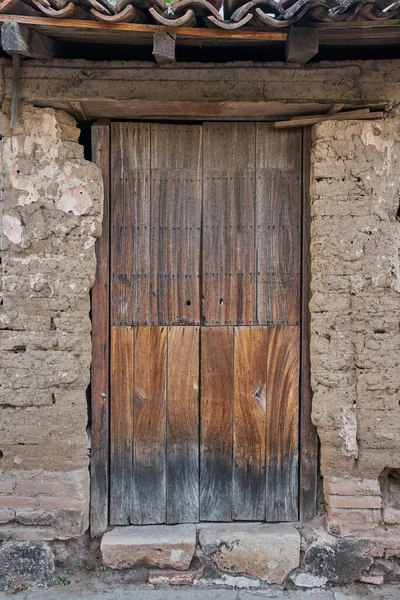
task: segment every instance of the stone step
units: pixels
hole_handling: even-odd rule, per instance
[[[196,547],[196,535],[198,534],[199,551],[210,558],[218,570],[231,575],[245,575],[271,583],[282,583],[290,572],[299,567],[300,557],[300,535],[294,525],[289,523],[270,524],[256,523],[203,523],[201,524],[132,526],[117,526],[103,536],[101,547],[104,564],[114,569],[123,569],[139,566],[160,569],[189,570]]]
[[[194,554],[196,543],[196,527],[192,524],[184,524],[182,525],[157,525],[135,526],[121,526],[115,527],[103,536],[101,544],[101,550],[104,564],[114,569],[125,569],[140,565],[152,568],[183,570],[188,570]]]

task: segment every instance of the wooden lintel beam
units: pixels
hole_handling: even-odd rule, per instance
[[[306,117],[294,118],[288,121],[280,121],[275,123],[275,128],[279,129],[282,128],[301,127],[315,124],[320,122],[336,120],[367,120],[383,118],[385,112],[379,111],[373,112],[369,112],[369,109],[363,109],[355,111],[347,111],[339,113],[320,115],[315,115]]]
[[[317,29],[309,27],[296,27],[292,26],[289,30],[288,37],[286,43],[286,62],[305,64],[318,53],[319,47],[319,33]]]
[[[58,44],[53,40],[41,34],[25,25],[20,24],[16,22],[4,22],[1,27],[1,43],[4,50],[11,55],[17,54],[28,57],[42,59],[46,59],[55,58],[58,54]]]
[[[176,35],[164,32],[155,32],[153,38],[153,50],[152,52],[158,64],[163,64],[172,63],[176,61],[175,55]]]

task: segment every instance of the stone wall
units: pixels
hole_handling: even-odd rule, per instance
[[[400,120],[388,117],[385,121],[365,122],[334,122],[321,124],[314,128],[313,137],[311,194],[312,198],[312,340],[311,347],[313,398],[313,420],[317,427],[321,442],[321,464],[329,525],[332,531],[343,534],[374,529],[380,524],[388,528],[400,525],[400,392],[400,274],[399,259],[400,237],[399,209],[400,197]]]
[[[2,309],[0,317],[0,364],[0,537],[4,539],[62,539],[81,535],[88,527],[89,488],[87,423],[88,415],[86,394],[90,379],[91,344],[90,291],[95,275],[94,242],[101,232],[102,180],[98,167],[83,159],[83,149],[78,143],[79,132],[74,119],[65,113],[51,109],[41,109],[25,106],[16,129],[10,132],[6,115],[2,120],[1,170],[3,175],[2,210]]]

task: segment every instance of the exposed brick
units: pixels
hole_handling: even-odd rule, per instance
[[[327,494],[326,497],[326,501],[328,506],[334,508],[348,508],[371,509],[381,509],[381,498],[377,496],[339,496]]]
[[[38,502],[36,498],[23,497],[13,496],[0,496],[0,507],[11,509],[22,508],[34,508],[38,506]]]
[[[384,582],[384,577],[382,576],[365,575],[360,578],[360,582],[368,584],[377,585],[382,585]]]
[[[3,524],[7,523],[15,518],[15,512],[11,510],[4,509],[0,509],[0,523]]]
[[[167,571],[169,570],[160,571],[154,570],[156,571],[150,571],[148,577],[148,582],[153,585],[188,585],[193,584],[197,576],[197,572],[193,571],[182,572],[174,571]]]
[[[380,496],[380,486],[378,480],[364,479],[340,479],[336,478],[335,480],[326,480],[324,483],[324,487],[325,491],[332,495],[353,496]]]

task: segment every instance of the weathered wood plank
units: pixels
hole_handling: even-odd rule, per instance
[[[233,327],[212,327],[201,329],[201,401],[200,468],[200,521],[230,521],[232,517],[232,459],[233,437],[233,359],[234,355],[233,340]]]
[[[240,520],[263,520],[265,516],[265,455],[267,360],[267,328],[261,327],[235,327],[234,332],[234,439],[233,494],[233,519]]]
[[[204,301],[203,320],[204,325],[248,325],[254,323],[254,221],[255,177],[255,123],[209,123],[203,125],[203,160],[204,164],[203,179],[203,290]]]
[[[113,325],[149,324],[150,320],[149,298],[150,294],[149,268],[150,254],[150,125],[142,123],[112,123],[112,186],[111,190],[112,204],[111,218],[112,224],[111,237],[112,241],[111,258],[112,285],[111,298],[111,321]]]
[[[336,120],[370,120],[383,118],[385,113],[381,111],[369,112],[369,109],[361,109],[353,111],[347,111],[330,114],[316,115],[300,117],[295,117],[288,121],[280,121],[275,123],[275,128],[279,129],[286,128],[296,128],[315,124],[320,122]]]
[[[134,355],[133,392],[133,404],[134,426],[133,449],[132,515],[132,523],[139,525],[165,522],[166,512],[166,364],[167,331],[165,327],[135,327],[133,333]]]
[[[300,335],[300,327],[268,327],[268,351],[267,398],[268,396],[266,447],[266,521],[292,521],[298,519],[298,457],[299,397]]]
[[[199,291],[200,269],[201,197],[201,168],[202,164],[201,147],[201,126],[153,124],[151,128],[151,166],[152,170],[151,193],[151,296],[152,320],[154,324],[185,325],[200,324],[200,295]]]
[[[32,58],[43,59],[49,59],[54,58],[60,54],[60,48],[59,43],[22,24],[15,22],[4,22],[1,27],[1,44],[4,50],[10,55],[17,54]]]
[[[285,49],[286,55],[286,61],[294,63],[305,64],[311,60],[314,56],[318,54],[319,48],[319,32],[317,29],[310,27],[303,27],[291,26],[289,31]]]
[[[133,395],[133,358],[132,327],[111,327],[111,335],[110,358],[111,362],[110,375],[110,511],[110,525],[125,525],[131,522],[132,467],[133,421],[132,399]]]
[[[154,34],[153,43],[153,54],[158,64],[166,64],[175,62],[175,57],[176,35],[163,32],[158,32]]]
[[[98,537],[106,532],[108,525],[109,465],[109,321],[108,317],[109,309],[109,283],[108,270],[109,248],[109,188],[110,156],[110,134],[108,125],[98,125],[94,124],[91,131],[92,141],[92,160],[101,169],[104,185],[103,224],[101,237],[96,243],[96,255],[97,261],[96,276],[92,291],[92,367],[91,390],[91,439],[92,443],[91,458],[91,491],[90,530],[92,538]]]
[[[168,327],[168,374],[167,427],[167,524],[197,522],[199,518],[199,368],[199,327]]]
[[[301,361],[300,394],[301,417],[300,422],[300,491],[299,504],[301,521],[314,518],[316,511],[317,483],[318,448],[318,441],[316,429],[311,420],[312,400],[310,354],[310,315],[309,306],[311,294],[310,288],[311,272],[310,240],[311,236],[310,194],[309,190],[310,182],[311,132],[309,128],[303,130],[303,209],[302,232],[302,291],[301,314]]]
[[[259,325],[278,324],[299,324],[300,316],[301,239],[301,130],[287,132],[275,131],[271,125],[259,123],[257,127],[257,176],[256,199],[256,245],[257,267],[257,316]]]

